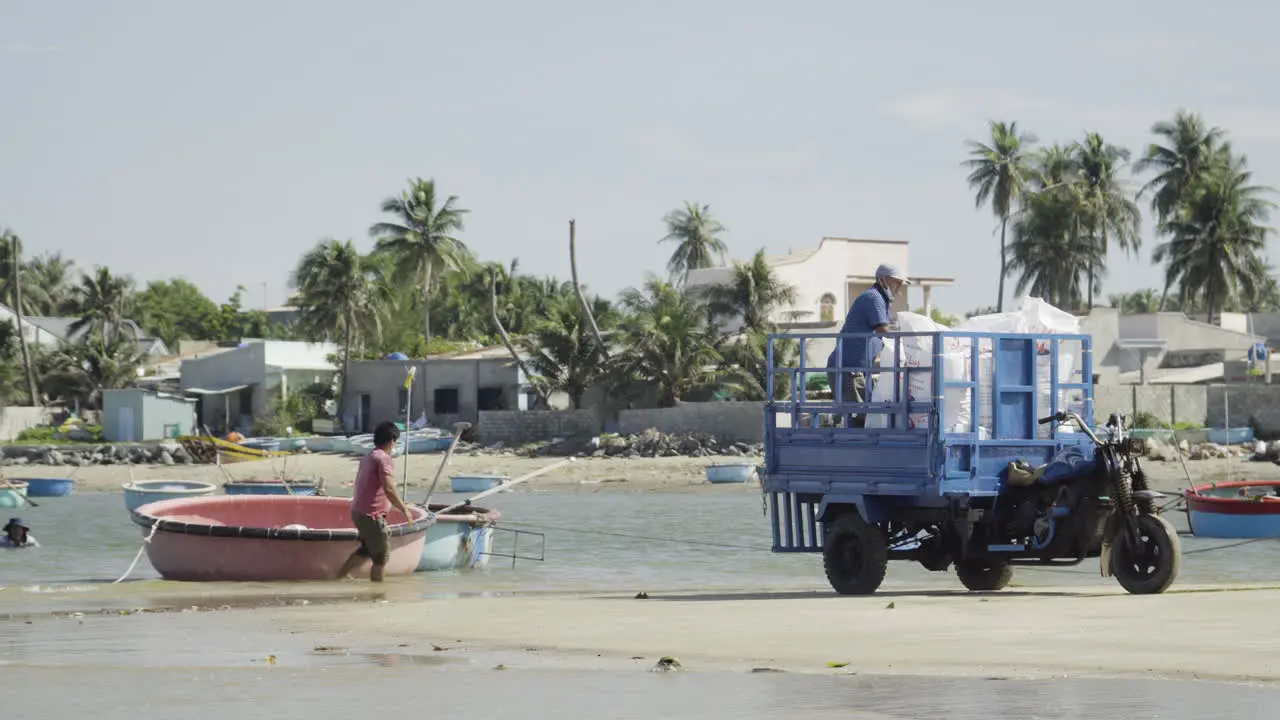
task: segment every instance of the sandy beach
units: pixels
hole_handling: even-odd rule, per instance
[[[93,663],[95,644],[113,638],[100,662],[115,665],[112,654],[142,643],[151,655],[147,663],[209,666],[248,666],[272,656],[271,664],[300,667],[324,665],[324,657],[423,657],[476,670],[507,669],[649,670],[662,656],[676,657],[685,672],[749,672],[764,669],[797,673],[948,676],[989,678],[1114,677],[1280,682],[1280,657],[1274,652],[1280,587],[1183,587],[1154,598],[1129,596],[1101,577],[1096,588],[1013,590],[983,595],[954,590],[882,592],[870,597],[838,597],[827,591],[678,594],[649,593],[649,597],[564,595],[414,600],[388,599],[366,584],[354,583],[346,603],[197,612],[110,614],[85,618],[38,616],[4,625],[11,642],[45,649],[41,665]],[[198,658],[185,643],[160,641],[160,637],[205,638]],[[386,594],[395,598],[397,581],[388,581]]]
[[[78,491],[117,492],[132,479],[170,479],[197,480],[220,485],[230,479],[268,478],[281,472],[298,479],[324,478],[329,495],[347,495],[358,463],[354,456],[321,453],[292,456],[285,460],[242,462],[222,466],[206,465],[102,465],[78,467],[33,465],[4,468],[5,477],[74,477]],[[733,491],[734,486],[713,486],[705,482],[704,467],[716,463],[745,461],[760,463],[761,457],[714,457],[608,458],[579,458],[512,491],[527,491],[536,487],[563,491]],[[446,492],[450,473],[500,473],[515,478],[564,459],[559,457],[524,457],[513,454],[456,454],[441,476],[441,486]],[[1267,462],[1251,462],[1238,458],[1187,461],[1187,469],[1197,483],[1235,479],[1280,479],[1280,466]],[[1188,485],[1182,465],[1175,461],[1147,461],[1144,466],[1155,490],[1178,493]],[[421,488],[429,485],[443,457],[439,454],[409,455],[408,462],[410,487]],[[397,457],[397,476],[404,469],[405,457]]]

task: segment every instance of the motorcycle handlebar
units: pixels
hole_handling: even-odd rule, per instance
[[[1061,411],[1059,413],[1038,419],[1038,424],[1042,425],[1056,420],[1062,422],[1072,419],[1076,422],[1087,436],[1097,445],[1102,442],[1093,432],[1079,415],[1075,412]]]

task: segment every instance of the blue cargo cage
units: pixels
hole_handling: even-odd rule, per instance
[[[1004,473],[1012,460],[1042,466],[1073,444],[1089,455],[1094,445],[1087,434],[1058,423],[1038,425],[1038,418],[1070,410],[1094,427],[1091,336],[1079,334],[1027,334],[947,331],[873,334],[772,334],[767,341],[767,398],[785,397],[767,402],[764,415],[765,456],[761,481],[772,528],[774,552],[822,552],[825,523],[855,506],[867,523],[886,523],[922,510],[992,508],[1001,495]],[[881,366],[857,367],[841,365],[831,371],[864,373],[868,380],[862,403],[844,396],[844,382],[830,383],[830,399],[808,389],[811,377],[828,375],[825,359],[831,347],[843,348],[842,338],[869,343],[873,336],[885,340]],[[921,348],[910,367],[904,358],[905,345]],[[795,356],[798,348],[797,367],[778,366],[778,359]],[[853,426],[850,415],[862,415],[866,427]],[[1070,367],[1069,377],[1058,377],[1065,361]],[[1024,545],[1007,546],[1009,553],[1025,550]]]

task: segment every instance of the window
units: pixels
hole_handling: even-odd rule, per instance
[[[504,409],[502,399],[503,389],[500,387],[483,387],[478,389],[477,394],[477,406],[478,410],[500,410]]]
[[[434,391],[434,414],[441,415],[449,415],[458,414],[459,410],[459,396],[457,388],[439,388]]]
[[[830,293],[826,293],[821,297],[820,304],[820,318],[822,322],[834,322],[835,318],[835,307],[836,299],[834,295]]]

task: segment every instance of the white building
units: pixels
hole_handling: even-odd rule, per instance
[[[329,359],[340,351],[336,344],[251,339],[233,348],[221,348],[203,355],[182,360],[180,367],[180,384],[183,391],[199,398],[197,413],[200,422],[212,430],[235,428],[246,434],[250,432],[255,417],[267,410],[271,398],[299,391],[312,384],[332,382],[339,369]]]
[[[790,252],[781,256],[765,256],[778,279],[795,287],[798,298],[793,306],[779,309],[772,320],[784,331],[807,333],[837,333],[853,300],[875,282],[874,273],[879,264],[892,264],[908,276],[913,284],[896,297],[890,312],[925,307],[926,313],[932,310],[932,288],[953,285],[953,278],[918,276],[910,269],[908,241],[823,237],[816,248]],[[719,267],[690,271],[687,282],[688,287],[725,283],[731,279],[732,267]],[[806,365],[824,366],[834,340],[806,343]]]

